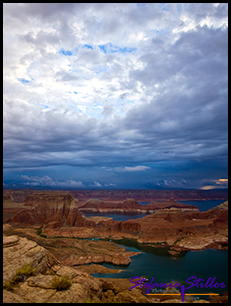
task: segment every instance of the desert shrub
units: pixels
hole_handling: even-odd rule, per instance
[[[42,228],[39,228],[37,231],[37,235],[40,235],[42,232]]]
[[[3,289],[7,290],[8,291],[13,291],[14,288],[16,284],[14,281],[15,280],[11,280],[9,281],[3,285]]]
[[[47,238],[47,236],[43,234],[41,234],[38,236],[45,238]]]
[[[96,301],[93,299],[89,297],[90,298],[86,298],[88,299],[84,302],[87,303],[101,303],[101,301],[100,300]]]
[[[3,285],[3,289],[5,289],[9,291],[12,291],[16,285],[20,282],[21,282],[25,281],[28,277],[33,275],[35,270],[36,269],[30,268],[32,267],[28,264],[26,265],[15,272],[15,274],[12,280],[9,281]]]
[[[35,269],[31,268],[30,264],[28,264],[18,270],[16,271],[15,276],[19,277],[21,276],[25,276],[27,279],[30,275],[31,277],[34,273]]]
[[[39,237],[47,238],[47,236],[43,234],[42,233],[42,228],[40,227],[37,231],[37,235],[41,236]]]
[[[69,276],[63,275],[59,277],[58,276],[54,276],[51,281],[52,287],[59,291],[64,290],[66,290],[70,288],[72,284],[71,278]]]

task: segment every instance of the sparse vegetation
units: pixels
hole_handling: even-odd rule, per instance
[[[42,228],[40,227],[37,231],[37,235],[41,236],[39,237],[47,238],[47,236],[43,234],[42,233]]]
[[[26,265],[20,269],[16,271],[15,275],[18,277],[25,276],[27,279],[30,275],[31,277],[34,273],[35,269],[31,268],[32,267],[28,264]]]
[[[54,276],[51,281],[52,287],[59,291],[66,290],[70,288],[72,284],[71,278],[69,276],[63,275],[62,276],[58,277],[60,276]]]
[[[93,299],[89,297],[90,298],[86,298],[88,299],[84,302],[87,303],[101,303],[101,301],[96,301]]]
[[[11,280],[9,281],[3,285],[3,289],[7,290],[8,291],[13,291],[14,288],[17,283],[13,280]]]
[[[176,244],[182,240],[182,238],[178,238],[173,244],[175,245]]]
[[[3,285],[3,289],[5,289],[9,291],[12,291],[17,284],[26,280],[28,277],[33,275],[35,270],[36,269],[30,268],[32,267],[28,264],[26,265],[15,272],[15,274],[12,280],[9,281]]]
[[[47,236],[43,234],[41,234],[38,236],[45,238],[47,238]]]
[[[39,228],[37,231],[37,235],[40,235],[42,232],[42,228]]]

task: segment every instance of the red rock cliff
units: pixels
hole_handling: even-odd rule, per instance
[[[62,194],[54,192],[45,192],[43,193],[35,193],[28,195],[25,200],[25,204],[30,208],[19,213],[15,215],[12,219],[12,224],[27,225],[39,225],[39,226],[51,224],[55,224],[60,226],[64,225],[77,226],[95,226],[95,222],[86,220],[83,215],[76,206],[75,201],[69,193]]]

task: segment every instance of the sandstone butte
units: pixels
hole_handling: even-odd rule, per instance
[[[35,242],[18,236],[7,236],[3,235],[3,285],[5,285],[14,278],[15,273],[26,264],[30,264],[34,271],[32,276],[21,275],[21,282],[14,285],[10,291],[3,289],[3,303],[82,303],[86,302],[117,303],[176,303],[181,301],[172,296],[166,297],[163,301],[158,298],[144,295],[140,288],[128,289],[132,286],[128,279],[111,279],[95,278],[86,272],[82,272],[76,268],[63,265],[52,255],[44,248],[40,246]],[[66,290],[58,291],[52,285],[53,276],[60,277],[65,275],[71,279],[71,286]],[[195,303],[210,303],[201,299],[200,301],[192,301]]]
[[[112,203],[106,203],[103,201],[91,199],[86,202],[85,204],[80,207],[79,208],[80,211],[91,212],[110,212],[127,213],[131,214],[132,213],[153,213],[160,209],[169,208],[173,207],[180,208],[184,211],[198,211],[198,207],[196,206],[185,204],[179,203],[177,202],[172,198],[164,202],[158,201],[154,203],[150,203],[146,205],[142,205],[137,202],[136,200],[132,199],[128,199],[122,202],[114,204]]]
[[[119,239],[123,237],[136,239],[139,243],[152,243],[167,244],[176,250],[185,249],[202,249],[210,247],[227,247],[228,239],[228,202],[204,212],[198,211],[197,207],[190,208],[189,205],[178,203],[173,199],[163,202],[155,202],[147,206],[155,211],[155,213],[147,214],[143,218],[120,221],[109,220],[96,223],[91,220],[87,220],[84,215],[77,206],[76,200],[71,196],[69,192],[62,192],[49,191],[45,192],[35,192],[27,196],[23,204],[23,210],[18,212],[11,218],[4,221],[14,226],[35,227],[42,227],[42,231],[48,235],[53,236],[68,236],[86,238],[102,238]],[[134,199],[130,199],[118,204],[105,204],[107,210],[113,205],[122,211],[129,210],[140,209],[140,205]],[[96,201],[90,200],[85,203],[84,207],[103,207],[102,201]]]

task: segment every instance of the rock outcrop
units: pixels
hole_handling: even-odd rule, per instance
[[[128,279],[96,278],[87,273],[71,267],[62,265],[56,258],[50,258],[47,251],[43,247],[39,247],[36,243],[27,239],[16,236],[3,236],[4,243],[3,256],[5,269],[3,271],[3,283],[7,288],[6,283],[13,279],[18,267],[23,267],[25,262],[31,264],[35,270],[34,275],[23,278],[9,290],[3,289],[3,303],[92,303],[96,302],[105,303],[156,303],[161,302],[159,298],[154,298],[149,296],[145,296],[139,287],[130,289],[131,285]],[[53,284],[54,276],[56,280],[64,278],[69,280],[70,285],[64,290],[57,290]],[[176,299],[170,299],[164,302],[181,302]],[[21,259],[20,264],[16,264],[19,258],[27,260],[24,262]],[[11,274],[7,273],[7,269],[13,272]],[[208,302],[202,300],[199,302]]]
[[[119,239],[123,237],[136,239],[140,243],[164,243],[170,246],[192,249],[212,247],[216,247],[220,248],[227,247],[228,237],[227,231],[228,227],[228,204],[223,204],[204,212],[199,212],[197,209],[192,211],[185,211],[189,205],[178,203],[172,199],[164,202],[149,204],[148,209],[152,209],[156,212],[139,219],[123,221],[117,221],[111,220],[95,222],[91,220],[87,220],[79,210],[90,209],[97,209],[101,211],[110,210],[125,212],[137,212],[141,211],[138,207],[144,207],[144,205],[140,205],[133,199],[128,199],[121,203],[114,204],[91,200],[78,209],[75,201],[68,192],[41,192],[28,195],[24,203],[29,208],[16,214],[10,221],[12,225],[16,225],[28,227],[43,227],[43,231],[50,236],[54,235],[69,236],[85,238],[102,238]],[[160,210],[160,203],[165,208]],[[194,245],[197,240],[198,244]]]
[[[89,226],[94,227],[95,223],[92,221],[85,219],[83,215],[76,206],[75,201],[68,192],[62,194],[55,192],[45,192],[43,193],[34,193],[27,196],[25,200],[24,205],[30,207],[18,213],[12,218],[11,222],[13,225],[30,226],[45,226],[53,228],[58,228],[64,225],[87,227]]]
[[[150,203],[146,205],[142,205],[137,202],[136,200],[132,199],[128,199],[122,202],[114,204],[112,203],[105,203],[104,201],[91,199],[86,202],[85,204],[80,207],[79,208],[80,211],[87,212],[99,212],[97,213],[108,212],[129,213],[129,214],[134,213],[144,214],[153,213],[160,209],[175,207],[176,208],[180,208],[185,211],[198,211],[198,207],[193,205],[184,204],[176,202],[173,198],[172,198],[164,202],[162,202],[158,201],[154,203]]]
[[[26,238],[21,238],[17,236],[3,236],[3,285],[7,282],[12,279],[16,271],[22,268],[26,265],[29,264],[31,267],[36,269],[36,273],[44,273],[50,267],[52,263],[56,263],[56,261],[52,255],[47,253],[47,252],[43,247],[38,245],[37,243]]]
[[[52,257],[46,249],[40,246],[36,242],[16,236],[3,236],[3,283],[7,289],[7,283],[15,278],[15,273],[26,264],[30,264],[34,269],[33,275],[28,277],[21,277],[21,281],[14,285],[10,290],[3,290],[3,303],[73,303],[96,302],[123,302],[126,296],[126,302],[139,302],[148,303],[151,301],[145,297],[140,289],[135,288],[131,294],[129,290],[130,285],[129,280],[117,279],[115,283],[111,280],[96,278],[85,272],[81,272],[74,268],[62,265],[56,258]],[[59,278],[64,276],[70,278],[71,286],[65,290],[59,291],[55,288],[52,282],[54,276]],[[119,280],[120,286],[116,285]]]
[[[111,238],[115,232],[118,236],[118,232],[122,237],[135,238],[138,242],[147,243],[166,243],[171,246],[180,246],[189,249],[202,249],[208,247],[219,247],[226,246],[228,241],[228,212],[227,205],[223,205],[205,212],[200,212],[196,213],[192,212],[186,212],[176,208],[159,210],[155,213],[136,220],[118,221],[103,221],[99,223],[96,229],[103,228],[104,236],[107,231]],[[190,238],[193,243],[189,244]]]
[[[228,238],[228,214],[227,205],[223,205],[220,207],[214,208],[205,212],[186,212],[174,207],[167,209],[158,210],[157,212],[135,220],[117,221],[112,220],[104,221],[100,221],[95,227],[90,230],[83,230],[77,227],[70,229],[63,227],[57,231],[48,231],[47,234],[51,235],[57,235],[68,236],[70,232],[72,236],[77,237],[107,238],[114,239],[131,238],[136,240],[141,243],[152,243],[169,245],[174,250],[181,250],[213,248],[227,248]]]
[[[34,192],[34,190],[28,189],[24,188],[26,189],[17,190],[9,189],[4,189],[3,191],[3,195],[6,196],[10,196],[11,198],[14,202],[15,203],[23,203],[27,195],[28,195]]]

